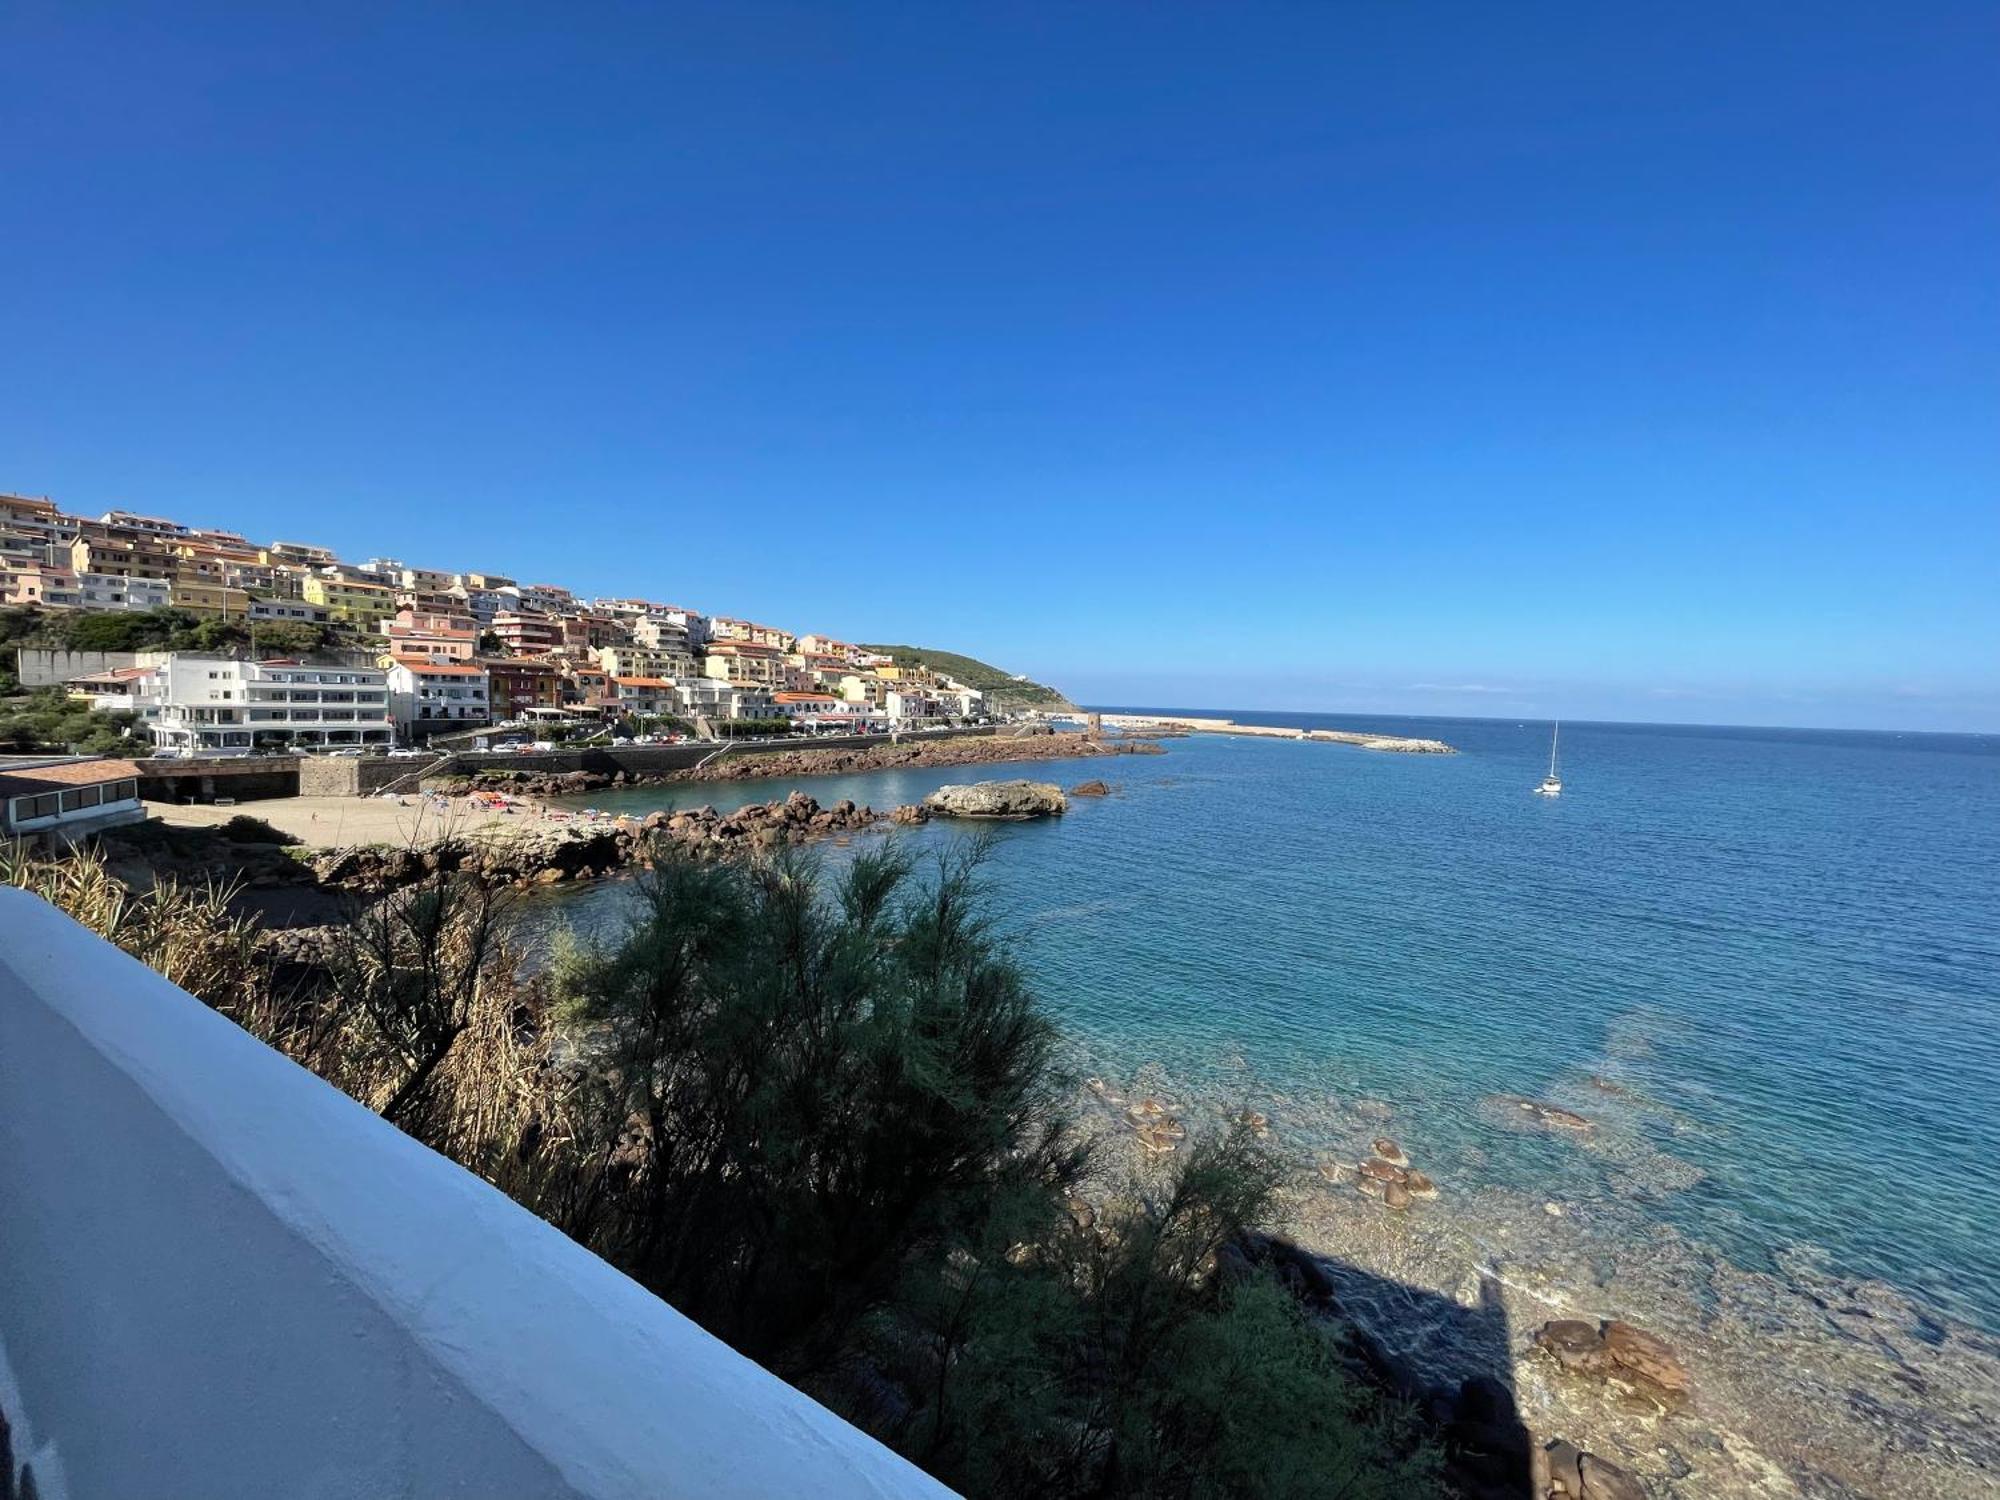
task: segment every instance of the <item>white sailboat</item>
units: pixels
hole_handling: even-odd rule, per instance
[[[1562,782],[1558,773],[1558,764],[1559,720],[1552,729],[1551,754],[1548,774],[1535,790],[1538,795],[1553,797],[1560,795],[1562,790]]]

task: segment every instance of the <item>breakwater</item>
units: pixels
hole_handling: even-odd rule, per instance
[[[1327,728],[1241,723],[1231,718],[1196,716],[1105,713],[1100,716],[1102,724],[1130,733],[1203,733],[1338,743],[1381,752],[1416,754],[1455,754],[1453,746],[1436,739]]]

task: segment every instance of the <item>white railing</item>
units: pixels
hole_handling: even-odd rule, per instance
[[[950,1493],[901,1459],[711,1337],[624,1276],[459,1167],[417,1143],[33,896],[0,887],[0,1395],[45,1499],[490,1496],[513,1500],[693,1500],[697,1497],[941,1497]]]

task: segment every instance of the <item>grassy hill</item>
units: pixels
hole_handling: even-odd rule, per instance
[[[1070,706],[1067,699],[1058,689],[1022,679],[989,664],[961,654],[907,645],[863,643],[863,649],[892,656],[899,665],[925,666],[987,694],[989,701],[1004,707],[1054,708]]]

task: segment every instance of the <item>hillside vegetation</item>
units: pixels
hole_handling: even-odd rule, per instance
[[[977,659],[956,653],[907,645],[864,644],[863,649],[892,656],[899,665],[920,665],[936,671],[987,694],[990,700],[1006,707],[1058,708],[1071,706],[1066,696],[1057,689],[1035,682],[1018,679],[1014,675]]]

